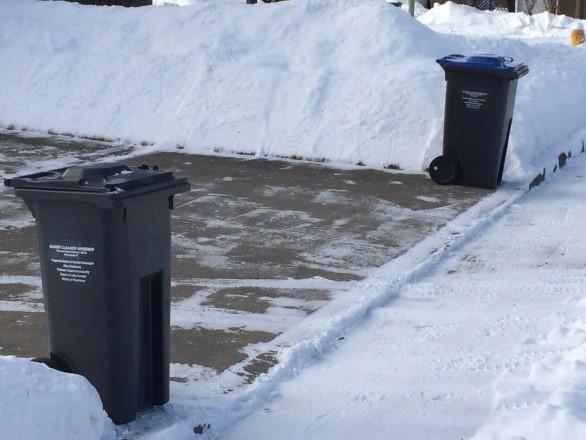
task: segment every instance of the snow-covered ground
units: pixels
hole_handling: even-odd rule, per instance
[[[0,124],[152,142],[163,148],[185,147],[184,152],[251,152],[260,155],[299,157],[374,166],[396,166],[421,172],[441,150],[445,83],[443,72],[434,60],[452,53],[497,53],[528,64],[532,72],[520,81],[505,180],[518,179],[535,172],[530,163],[547,148],[558,145],[583,127],[585,48],[568,47],[570,19],[559,19],[545,14],[532,18],[517,14],[478,12],[468,7],[447,4],[420,15],[418,21],[383,0],[299,0],[250,6],[239,0],[198,0],[185,7],[105,8],[89,7],[67,2],[39,2],[32,0],[5,0],[0,3],[0,56],[3,66],[0,87]]]
[[[339,341],[319,361],[276,389],[270,400],[260,405],[257,411],[220,437],[240,440],[264,438],[307,439],[365,438],[372,439],[451,439],[470,438],[483,439],[581,439],[586,435],[585,387],[586,379],[586,303],[584,296],[586,273],[583,251],[586,245],[582,224],[586,209],[582,201],[586,185],[586,157],[580,156],[547,186],[533,192],[510,207],[506,215],[472,241],[450,253],[426,275],[407,285],[396,298],[339,337]]]

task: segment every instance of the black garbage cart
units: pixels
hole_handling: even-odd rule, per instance
[[[132,167],[115,163],[104,163],[47,171],[6,180],[5,185],[13,187],[16,195],[22,198],[35,217],[39,240],[44,299],[48,317],[49,357],[43,360],[51,367],[83,375],[95,386],[110,417],[117,424],[132,422],[138,411],[167,402],[169,397],[170,267],[170,212],[175,194],[187,191],[190,187],[186,178],[177,178],[170,172],[144,166]]]

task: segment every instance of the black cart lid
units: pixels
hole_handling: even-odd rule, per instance
[[[453,54],[442,58],[435,61],[447,71],[452,70],[466,71],[486,74],[509,79],[516,79],[526,75],[529,71],[528,65],[521,63],[513,64],[513,58],[494,55],[492,54],[481,54],[468,56],[456,54]]]
[[[175,179],[172,171],[161,171],[156,167],[149,167],[145,165],[134,167],[116,163],[99,163],[58,169],[7,179],[4,185],[19,189],[23,188],[41,190],[99,193],[107,193],[131,190],[145,186],[167,182]]]

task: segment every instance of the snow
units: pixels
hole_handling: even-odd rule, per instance
[[[38,363],[9,356],[0,356],[0,439],[32,439],[87,440],[113,440],[115,436],[113,424],[103,409],[101,401],[95,388],[82,376],[58,372]]]
[[[514,438],[525,438],[534,440],[586,438],[586,321],[581,319],[571,325],[559,327],[537,342],[540,349],[547,354],[544,360],[535,363],[529,370],[522,373],[514,372],[506,372],[494,383],[494,391],[496,399],[495,414],[487,424],[474,436],[474,440],[492,440]]]
[[[299,0],[250,6],[239,0],[199,0],[185,7],[98,8],[63,2],[38,2],[31,0],[6,0],[1,3],[0,56],[4,60],[0,90],[0,124],[26,125],[38,129],[157,143],[156,148],[195,153],[252,153],[262,156],[285,156],[381,167],[390,165],[421,172],[441,150],[445,78],[435,59],[453,53],[499,53],[530,65],[531,73],[520,80],[505,180],[520,180],[535,172],[534,159],[550,148],[558,145],[584,126],[583,108],[586,84],[581,77],[586,65],[583,49],[567,46],[572,20],[543,14],[529,18],[521,14],[483,13],[449,3],[421,15],[418,22],[402,10],[382,1],[344,0]]]
[[[18,300],[11,298],[8,300],[0,300],[0,311],[44,312],[44,306],[42,302],[42,297],[41,280],[39,277],[29,276],[14,276],[0,275],[0,290],[4,285],[19,284],[28,288],[28,291],[26,291],[20,295]]]
[[[541,439],[582,438],[586,424],[584,401],[586,338],[586,314],[583,288],[586,277],[582,251],[586,243],[581,224],[586,208],[580,202],[586,186],[586,158],[580,156],[549,184],[507,204],[475,233],[468,233],[460,246],[453,246],[437,261],[402,286],[398,294],[389,296],[385,305],[371,310],[364,319],[345,326],[327,349],[314,344],[314,354],[290,369],[288,378],[265,394],[251,414],[219,435],[221,439],[276,438],[372,438],[444,439],[469,438],[477,433],[475,439]],[[243,416],[242,405],[232,408]]]
[[[569,41],[570,30],[581,21],[563,15],[557,16],[546,12],[533,15],[529,15],[522,13],[510,13],[502,11],[482,11],[463,5],[448,2],[442,5],[437,4],[430,10],[425,12],[417,18],[420,22],[429,26],[439,32],[461,35],[463,25],[465,29],[465,34],[469,37],[507,38],[521,40],[531,45],[543,43],[549,41],[564,42]]]

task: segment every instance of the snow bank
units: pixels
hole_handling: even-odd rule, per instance
[[[555,39],[561,42],[568,42],[570,31],[575,23],[583,21],[562,15],[556,15],[546,12],[529,16],[524,13],[510,13],[502,11],[482,11],[475,8],[450,2],[443,4],[435,4],[433,8],[417,18],[420,22],[427,25],[440,32],[453,33],[460,35],[463,33],[468,36],[495,37],[503,37],[527,40],[528,43]]]
[[[585,124],[582,111],[586,95],[586,83],[582,78],[586,65],[583,49],[566,47],[560,41],[534,43],[535,34],[524,30],[544,24],[517,14],[504,21],[501,13],[477,13],[474,9],[447,4],[422,15],[419,22],[400,9],[380,0],[299,0],[250,6],[239,0],[199,0],[186,7],[109,8],[84,6],[66,2],[38,2],[31,0],[5,0],[0,3],[0,56],[4,62],[0,86],[0,124],[24,125],[38,129],[155,142],[162,148],[186,147],[182,151],[197,153],[243,152],[274,156],[297,156],[378,167],[396,165],[408,170],[423,170],[441,150],[445,83],[443,73],[434,59],[448,54],[490,52],[511,56],[530,65],[531,74],[521,80],[505,178],[524,176],[532,159],[549,147],[560,144]],[[500,27],[507,36],[517,35],[516,40],[446,35],[446,22],[461,32],[479,33]]]
[[[564,327],[551,332],[539,345],[538,349],[551,354],[546,360],[536,363],[527,376],[526,371],[505,373],[495,384],[496,404],[494,417],[475,435],[474,440],[499,440],[516,439],[549,440],[586,438],[586,320],[569,327]]]
[[[232,0],[202,0],[188,7],[107,8],[87,7],[76,4],[9,0],[0,4],[0,16],[7,18],[0,30],[0,56],[6,61],[0,88],[0,121],[4,123],[28,124],[42,130],[66,131],[185,145],[190,152],[228,151],[328,159],[353,163],[360,161],[377,166],[392,163],[411,169],[421,169],[426,151],[439,143],[441,133],[442,73],[432,61],[443,52],[441,38],[397,8],[382,1],[338,0],[304,0],[251,6]]]
[[[81,376],[63,373],[50,369],[44,365],[13,357],[0,356],[0,438],[5,439],[107,440],[116,438],[113,425],[102,407],[102,403],[97,392],[86,379]]]

